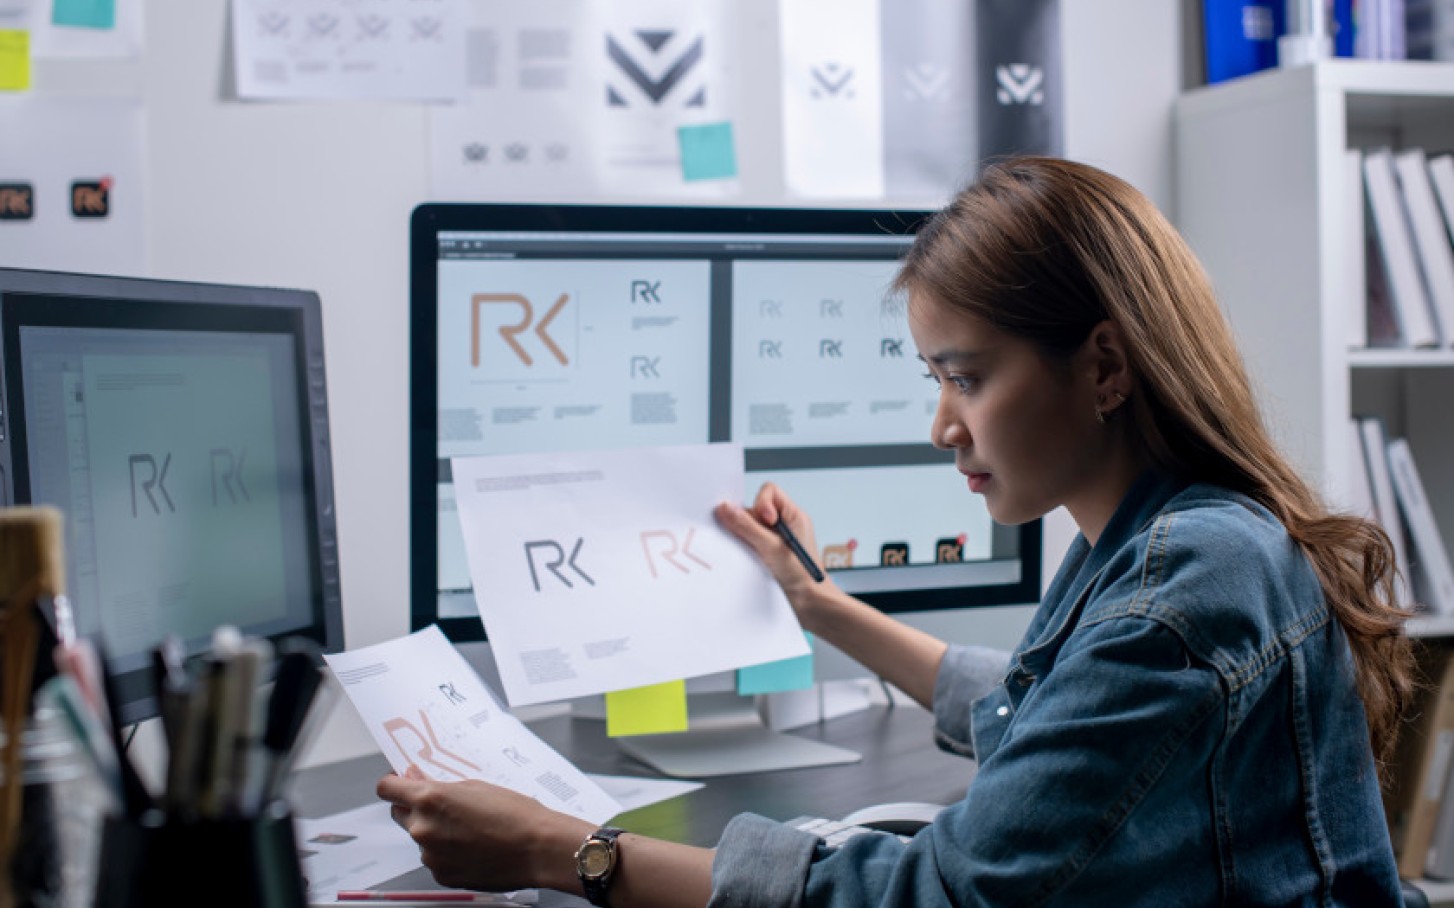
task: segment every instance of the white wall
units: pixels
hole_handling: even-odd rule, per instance
[[[407,446],[408,220],[412,207],[427,198],[425,108],[399,103],[258,104],[233,98],[227,0],[146,0],[145,59],[137,64],[49,63],[36,69],[37,93],[136,94],[146,108],[149,176],[147,221],[150,272],[158,277],[305,287],[319,291],[324,307],[346,638],[351,647],[399,636],[408,630]],[[1168,210],[1171,204],[1171,109],[1184,77],[1180,4],[1159,0],[1063,0],[1067,155],[1116,171]],[[776,78],[776,0],[733,0],[755,58],[738,66],[738,96],[773,100],[744,113],[737,123],[744,204],[782,204]],[[373,747],[349,709],[341,709],[312,760],[357,754]],[[1047,521],[1046,565],[1052,572],[1075,530],[1062,512]]]

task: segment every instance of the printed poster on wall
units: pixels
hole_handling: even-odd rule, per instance
[[[23,136],[26,140],[0,142],[0,266],[137,275],[146,274],[145,221],[144,120],[138,101],[20,96],[0,99],[0,136]]]
[[[62,58],[134,59],[140,56],[143,43],[143,0],[0,0],[0,29],[29,32],[30,54],[35,59]]]
[[[781,0],[779,7],[784,179],[789,194],[810,198],[921,198],[936,204],[971,180],[986,158],[1013,153],[1061,154],[1063,145],[1059,0],[978,0],[972,3],[950,4],[930,0]]]
[[[462,0],[314,0],[231,0],[236,85],[239,98],[282,100],[399,100],[444,101],[459,98],[464,86],[464,58],[461,22],[463,11]]]
[[[625,4],[600,4],[582,0],[543,0],[527,4],[475,0],[465,34],[468,90],[464,103],[430,109],[431,194],[436,199],[549,199],[662,194],[677,197],[721,197],[738,192],[737,179],[686,179],[678,132],[679,128],[732,122],[735,108],[732,61],[739,58],[726,0],[690,3],[655,0]]]

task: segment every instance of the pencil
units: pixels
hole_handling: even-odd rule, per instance
[[[785,522],[779,517],[773,527],[815,582],[823,582],[824,574]]]

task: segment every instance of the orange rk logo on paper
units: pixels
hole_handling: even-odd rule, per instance
[[[679,544],[675,533],[669,530],[660,530],[644,531],[640,533],[640,539],[650,573],[653,578],[657,578],[656,556],[683,573],[692,573],[691,568],[677,560],[678,556],[684,557],[710,571],[712,565],[691,551],[695,528],[689,528],[683,541]],[[653,556],[653,543],[655,543],[656,557]]]
[[[464,780],[478,777],[467,772],[471,769],[476,775],[481,771],[479,766],[445,748],[439,740],[426,712],[420,709],[418,717],[423,730],[408,718],[396,717],[385,721],[383,726],[386,733],[410,765],[417,767],[421,763],[434,768],[435,773],[425,773],[437,781],[449,776]]]
[[[563,366],[569,364],[570,358],[550,333],[552,323],[571,300],[569,293],[561,293],[554,303],[537,323],[533,305],[526,296],[516,293],[480,293],[471,295],[471,365],[478,368],[481,363],[481,335],[484,329],[486,307],[509,307],[515,311],[505,315],[506,321],[497,327],[500,337],[524,366],[534,366],[535,359],[518,337],[533,327],[533,332],[541,345]],[[518,321],[508,321],[513,316],[518,316]]]

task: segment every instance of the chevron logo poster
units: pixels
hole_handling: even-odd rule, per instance
[[[996,67],[997,99],[1000,104],[1005,106],[1020,105],[1041,105],[1044,101],[1044,72],[1041,67],[1024,64],[1012,64]]]
[[[811,68],[812,83],[810,93],[813,98],[837,98],[852,99],[856,94],[853,83],[855,72],[852,67],[842,66],[835,62],[829,62]]]
[[[690,108],[707,106],[707,87],[701,65],[705,52],[705,36],[664,30],[637,30],[624,37],[607,34],[606,51],[612,66],[606,90],[608,107],[661,106],[671,103]]]
[[[903,71],[906,86],[904,94],[908,101],[938,101],[947,99],[949,95],[949,73],[946,67],[930,63],[905,66]]]

